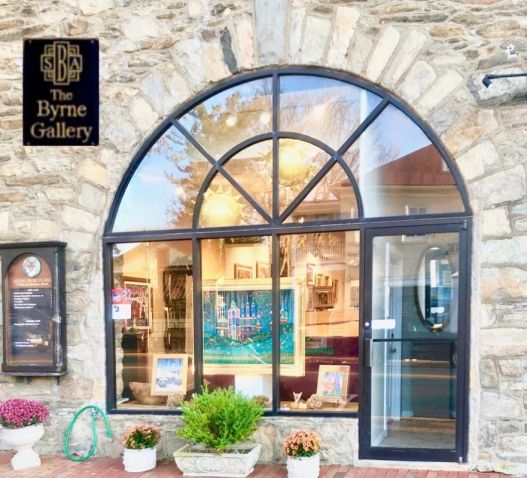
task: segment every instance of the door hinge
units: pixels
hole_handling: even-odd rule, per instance
[[[460,465],[463,464],[463,457],[459,456],[458,458],[458,462]]]
[[[461,227],[463,230],[467,230],[468,228],[468,221],[466,220],[464,220],[461,225]]]

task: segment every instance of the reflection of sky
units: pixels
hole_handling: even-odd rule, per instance
[[[149,230],[170,228],[167,210],[170,206],[177,205],[187,192],[176,186],[168,180],[167,175],[172,175],[178,182],[189,177],[188,173],[182,170],[189,165],[192,158],[184,151],[188,146],[186,139],[172,126],[156,144],[164,141],[166,143],[160,152],[154,151],[154,146],[142,161],[134,173],[123,196],[115,221],[114,231]],[[204,164],[208,168],[209,163],[204,160]]]
[[[213,96],[202,103],[207,112],[211,112],[219,107],[223,107],[224,109],[227,100],[234,95],[239,95],[242,101],[254,100],[255,96],[259,96],[264,92],[272,92],[272,82],[271,78],[250,81],[234,87],[222,91]],[[187,113],[179,121],[185,128],[193,123],[193,116]]]
[[[169,208],[177,207],[189,192],[169,181],[166,175],[172,175],[176,181],[185,183],[189,176],[188,172],[183,171],[199,153],[195,149],[190,157],[185,151],[189,146],[186,140],[174,127],[170,127],[157,144],[166,142],[160,151],[150,150],[134,173],[127,187],[116,215],[113,231],[151,230],[172,228],[168,212]],[[393,160],[429,145],[430,141],[418,127],[401,110],[389,105],[354,146],[360,148],[361,171],[365,172],[374,167]],[[380,98],[367,90],[336,80],[319,77],[299,76],[283,76],[280,81],[283,107],[303,108],[313,106],[323,101],[335,106],[339,101],[349,103],[350,122],[357,114],[363,120],[379,102]],[[240,93],[242,100],[250,101],[263,92],[271,90],[271,78],[249,82],[219,93],[203,103],[208,112],[224,111],[226,102],[234,93]],[[325,131],[321,123],[313,126],[321,130],[319,135],[346,139],[351,132]],[[196,120],[189,113],[180,120],[189,131]],[[295,97],[302,93],[310,94],[307,104],[295,105]],[[251,153],[259,153],[269,146],[261,142]],[[203,167],[209,170],[209,163],[204,160]],[[244,153],[240,153],[239,158],[245,157]],[[332,144],[335,148],[341,144]],[[241,130],[240,134],[249,132]]]
[[[389,105],[377,119],[372,126],[381,143],[392,150],[396,153],[396,157],[391,160],[401,157],[431,144],[429,139],[413,121],[396,107]],[[369,131],[365,134],[370,134]]]

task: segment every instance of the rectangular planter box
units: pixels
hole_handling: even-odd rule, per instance
[[[253,471],[261,450],[261,444],[244,444],[231,447],[221,454],[217,453],[211,453],[194,448],[190,445],[186,445],[174,453],[175,462],[185,476],[197,476],[243,478],[248,476]]]

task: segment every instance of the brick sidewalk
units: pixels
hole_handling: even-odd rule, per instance
[[[160,462],[155,470],[142,473],[129,473],[124,471],[121,459],[101,458],[92,458],[82,463],[74,463],[61,456],[41,456],[42,466],[23,471],[15,472],[11,469],[10,462],[13,453],[2,452],[0,456],[0,478],[18,477],[31,478],[86,478],[90,477],[113,478],[167,478],[182,477],[174,462]],[[497,473],[483,473],[469,472],[416,470],[388,468],[360,468],[349,466],[322,466],[320,478],[503,478],[504,476]],[[284,466],[276,465],[258,465],[249,478],[287,478],[287,473]]]

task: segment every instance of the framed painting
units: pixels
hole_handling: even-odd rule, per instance
[[[235,263],[234,266],[234,278],[237,279],[251,279],[253,275],[253,267],[251,266]]]
[[[319,368],[317,386],[317,394],[321,396],[324,402],[337,403],[337,404],[346,403],[349,378],[350,366],[332,365],[320,365]]]
[[[202,290],[204,346],[203,354],[205,375],[223,374],[246,375],[272,374],[272,279],[263,278],[250,281],[224,280],[220,283],[215,281],[205,281]],[[287,278],[281,278],[280,307],[281,363],[281,374],[288,376],[300,376],[304,374],[305,349],[304,310],[302,292],[303,281]]]
[[[184,354],[154,354],[153,359],[151,379],[151,395],[160,396],[174,394],[187,394],[188,355]]]
[[[308,286],[310,285],[314,285],[315,283],[315,271],[316,265],[314,264],[307,263],[306,266],[306,282]]]
[[[131,312],[132,328],[139,329],[151,329],[151,324],[152,312],[150,286],[148,282],[138,279],[124,279],[124,288],[128,290],[129,292],[131,303]]]
[[[271,276],[269,263],[264,262],[256,261],[256,278],[270,278]]]

